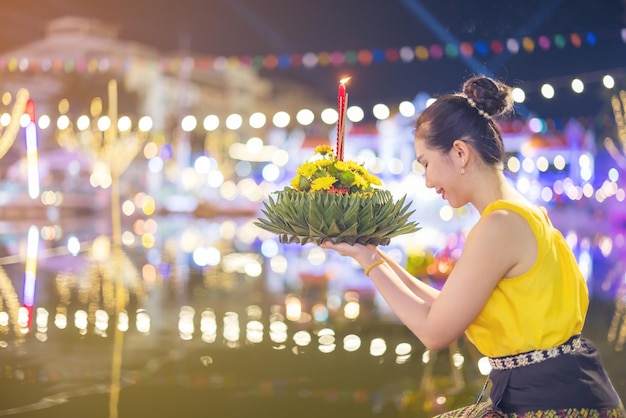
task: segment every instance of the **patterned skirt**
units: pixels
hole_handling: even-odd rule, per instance
[[[472,417],[497,418],[566,418],[570,417],[574,418],[622,418],[626,417],[626,412],[623,406],[615,408],[602,408],[598,409],[582,408],[576,408],[552,410],[539,410],[522,413],[505,413],[493,407],[492,402],[482,402],[477,404],[468,406],[438,415],[434,418]]]
[[[492,384],[490,392],[490,402],[482,402],[442,414],[436,417],[499,417],[520,418],[543,417],[602,417],[626,418],[626,412],[601,362],[600,356],[594,345],[587,339],[579,336],[575,336],[556,349],[539,351],[508,358],[491,359],[491,364],[497,366],[491,372],[489,378]]]

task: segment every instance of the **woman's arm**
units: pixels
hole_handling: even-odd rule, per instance
[[[385,260],[385,261],[394,272],[407,287],[411,291],[430,306],[440,293],[437,289],[423,282],[409,273],[406,269],[401,266],[387,254],[378,247],[377,251],[380,257]]]
[[[431,304],[411,290],[400,277],[389,262],[378,264],[369,271],[369,276],[376,287],[396,315],[422,342],[428,349],[439,349],[444,348],[461,336],[474,319],[478,316],[497,284],[520,259],[520,254],[527,252],[511,246],[511,236],[519,236],[519,229],[499,210],[483,217],[472,230],[465,243],[463,253],[456,263],[443,288]],[[333,249],[344,255],[352,257],[365,269],[382,259],[375,246],[351,245],[343,243],[335,245],[326,241],[321,248]],[[526,223],[524,228],[529,229]]]

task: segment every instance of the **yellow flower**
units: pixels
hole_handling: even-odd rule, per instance
[[[316,160],[315,163],[318,167],[325,167],[333,163],[333,161],[328,159],[318,159],[320,160]]]
[[[367,173],[367,172],[363,166],[353,161],[346,161],[346,164],[348,164],[350,170],[363,175]]]
[[[335,178],[331,176],[326,176],[315,179],[312,183],[311,186],[311,191],[324,190],[329,190],[332,185],[336,182]]]
[[[325,154],[334,155],[334,153],[332,149],[329,145],[318,145],[314,150],[314,154],[327,155]]]
[[[307,178],[312,176],[318,169],[318,166],[314,163],[309,162],[305,162],[298,168],[297,173],[302,176]]]
[[[299,184],[300,180],[300,175],[297,175],[291,180],[290,185],[290,186],[294,188],[294,189],[298,189]]]
[[[378,186],[382,185],[382,183],[380,179],[376,176],[370,173],[366,172],[364,175],[365,179],[370,183]]]
[[[335,161],[335,167],[340,171],[350,171],[350,165],[347,163],[343,161]]]
[[[361,175],[357,173],[355,173],[355,177],[354,182],[356,186],[362,189],[367,189],[370,185],[370,183]]]
[[[290,186],[298,191],[302,185],[304,191],[330,190],[333,184],[338,182],[347,190],[354,192],[373,191],[372,186],[380,186],[382,183],[380,179],[374,175],[370,174],[363,165],[350,160],[341,161],[337,159],[332,149],[329,145],[320,145],[315,148],[315,154],[321,155],[321,158],[316,158],[310,161],[304,162],[296,171],[296,177],[291,180]]]

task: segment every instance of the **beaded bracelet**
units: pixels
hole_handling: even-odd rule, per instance
[[[371,264],[366,268],[365,269],[365,275],[369,277],[369,274],[373,268],[382,264],[386,262],[385,261],[384,259],[379,259]]]

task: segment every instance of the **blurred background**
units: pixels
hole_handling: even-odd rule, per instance
[[[428,351],[397,319],[357,265],[312,245],[286,244],[254,225],[270,195],[286,186],[317,145],[336,145],[337,84],[349,76],[345,158],[364,164],[398,199],[406,196],[420,231],[394,238],[386,250],[418,278],[442,287],[478,214],[470,207],[452,209],[426,186],[412,149],[415,117],[440,94],[458,91],[463,81],[473,74],[489,74],[515,87],[516,114],[500,123],[505,136],[507,177],[530,199],[546,209],[573,249],[588,284],[592,303],[584,333],[597,344],[618,393],[626,399],[626,189],[626,3],[619,0],[529,0],[524,2],[404,0],[353,0],[308,2],[276,0],[178,0],[83,2],[74,0],[4,1],[0,18],[0,416],[21,417],[425,417],[475,402],[490,370],[487,360],[462,338],[443,351]]]

